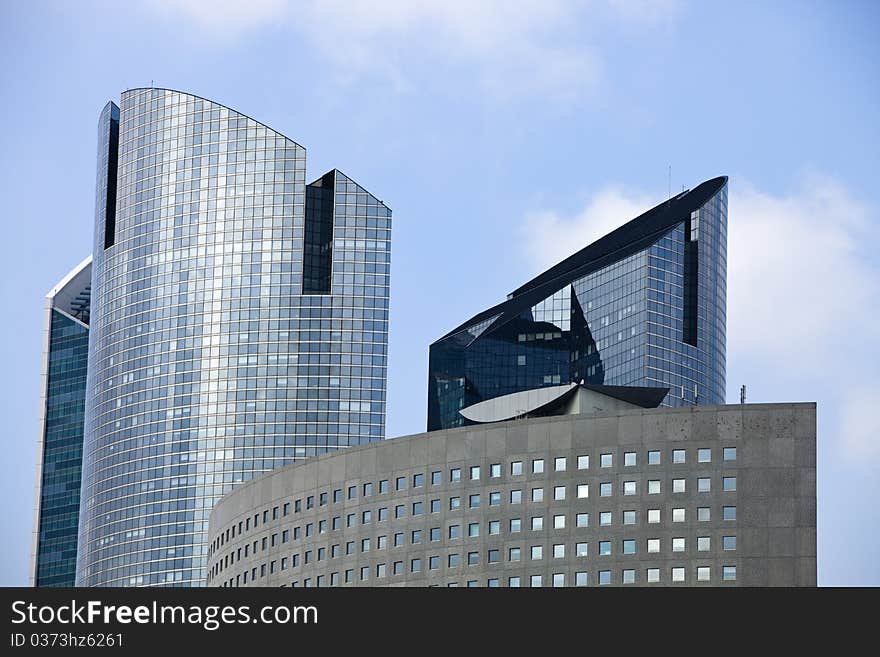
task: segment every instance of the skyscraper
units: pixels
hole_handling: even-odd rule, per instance
[[[90,256],[74,269],[47,294],[43,347],[42,378],[30,583],[35,587],[73,586],[75,579],[87,365],[89,332],[91,261]]]
[[[153,88],[124,91],[119,107],[109,102],[100,116],[93,277],[93,293],[77,585],[199,585],[205,577],[207,515],[217,498],[260,472],[329,450],[380,440],[384,437],[391,210],[337,169],[306,185],[306,152],[302,146],[259,122],[219,104],[186,93]]]
[[[718,177],[661,203],[514,290],[506,301],[478,314],[443,336],[430,346],[428,392],[428,431],[469,424],[459,411],[476,403],[520,391],[575,382],[610,385],[669,387],[663,406],[725,403],[726,319],[727,177]]]

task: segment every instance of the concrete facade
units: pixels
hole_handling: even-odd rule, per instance
[[[317,457],[260,476],[221,499],[210,516],[207,586],[560,586],[620,584],[663,586],[816,586],[816,404],[795,403],[624,410],[601,414],[527,419],[408,436]]]

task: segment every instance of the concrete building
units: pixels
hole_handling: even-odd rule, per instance
[[[592,398],[577,389],[576,414],[528,417],[573,409],[572,393],[555,405],[539,399],[517,419],[495,422],[495,411],[480,408],[486,423],[405,437],[325,455],[273,471],[243,485],[216,503],[209,520],[208,586],[556,586],[611,585],[698,586],[816,586],[816,407],[814,403],[729,405],[649,408],[593,390]],[[647,405],[660,403],[662,391]]]

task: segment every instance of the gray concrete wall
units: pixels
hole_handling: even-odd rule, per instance
[[[321,456],[261,476],[221,499],[210,516],[209,586],[344,586],[509,585],[518,576],[520,586],[530,586],[532,576],[540,576],[542,586],[551,586],[557,574],[571,587],[584,572],[589,586],[600,584],[600,572],[614,585],[624,584],[624,571],[631,571],[635,585],[816,586],[816,404],[802,403],[627,410],[601,415],[541,418],[470,427],[399,438]],[[722,490],[725,477],[736,477],[736,491]],[[724,447],[736,447],[736,460],[723,461]],[[698,449],[710,449],[711,462],[698,462]],[[685,449],[685,463],[673,463],[673,450]],[[725,507],[736,507],[736,520],[723,520]],[[600,467],[601,454],[612,454],[613,466]],[[544,473],[531,472],[535,459],[544,459]],[[612,512],[612,525],[600,525],[601,512]],[[700,493],[697,481],[708,478],[712,490]],[[523,474],[511,475],[512,462],[523,462]],[[588,527],[577,527],[577,515],[589,514]],[[724,567],[735,567],[735,579],[723,580]],[[649,451],[660,451],[660,464],[649,464]],[[685,492],[672,492],[675,479],[684,479]],[[480,507],[469,509],[469,495],[480,495]],[[660,523],[649,523],[649,510],[660,510]],[[624,524],[624,511],[635,511],[635,524]],[[556,486],[565,487],[565,500],[553,500]],[[624,554],[624,541],[634,540],[635,554]],[[533,561],[530,549],[541,546],[544,558]],[[531,518],[543,518],[543,529],[531,530]],[[578,456],[589,456],[589,468],[578,469]],[[660,494],[649,493],[649,481],[660,481]],[[521,490],[522,503],[511,504],[511,491]],[[611,555],[600,554],[600,542],[610,541]],[[520,548],[520,561],[509,561],[510,548]],[[470,467],[480,466],[480,480],[470,480]],[[479,537],[468,537],[469,524],[478,523]],[[627,452],[636,454],[636,466],[624,465]],[[554,470],[556,457],[566,458],[565,470]],[[624,495],[625,482],[635,482],[636,493]],[[580,484],[589,486],[589,497],[577,498]],[[724,537],[735,537],[735,549],[724,549]],[[501,477],[490,477],[491,464],[501,465]],[[659,540],[659,552],[648,552],[649,539]],[[450,470],[461,469],[460,482],[450,482]],[[602,483],[611,483],[611,496],[600,496]],[[543,501],[531,501],[535,488],[543,488]],[[412,531],[422,530],[422,543],[412,544]],[[425,475],[422,487],[412,487],[415,474]],[[565,528],[554,528],[554,516],[564,516]],[[577,544],[587,543],[587,556],[577,556]],[[554,545],[564,545],[564,557],[554,558]],[[423,502],[422,515],[412,515],[414,502]],[[458,525],[461,538],[450,538],[449,527]],[[500,493],[500,504],[490,506],[490,493]],[[699,539],[709,538],[709,549],[698,551]],[[683,551],[673,551],[674,539],[684,539]],[[421,559],[421,571],[412,573],[412,559]],[[520,532],[509,531],[513,519],[521,520]],[[458,555],[459,566],[448,567],[449,555]],[[499,534],[488,533],[492,521],[499,521]],[[403,534],[403,546],[394,547],[394,534]],[[698,520],[701,507],[709,510],[709,520]],[[659,583],[648,582],[648,571],[659,574]],[[442,473],[439,485],[430,483],[434,471]],[[461,507],[449,509],[452,497],[460,497]],[[395,490],[397,477],[405,478],[405,489]],[[380,480],[388,480],[388,492],[379,493]],[[489,563],[490,551],[498,550],[498,563]],[[404,517],[394,518],[397,505],[404,505]],[[364,483],[372,483],[372,495],[364,497]],[[439,540],[430,540],[430,529],[439,528]],[[477,565],[468,565],[468,553],[476,553]],[[438,557],[438,569],[429,569],[430,557]],[[673,571],[684,574],[684,582],[673,581]],[[431,513],[431,500],[439,500],[439,511]],[[378,520],[381,508],[387,509],[388,520]],[[342,501],[334,502],[334,490],[342,490]],[[373,516],[367,525],[362,522],[365,510]],[[348,486],[356,486],[356,495],[349,500]],[[362,539],[369,539],[369,551],[362,551]],[[333,519],[339,517],[340,529],[333,530]],[[307,508],[308,496],[314,496],[314,507]],[[385,548],[376,545],[384,535]]]

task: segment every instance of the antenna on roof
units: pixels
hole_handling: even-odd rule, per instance
[[[745,404],[746,400],[746,386],[744,383],[741,387],[740,392],[740,402],[741,404]]]

